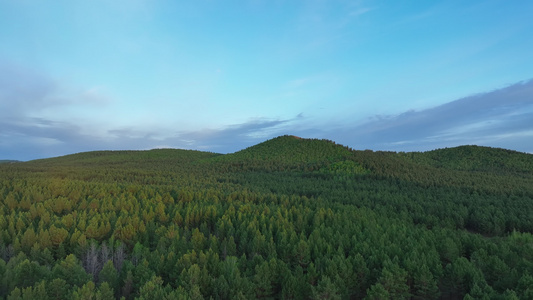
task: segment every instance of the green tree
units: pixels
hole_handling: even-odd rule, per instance
[[[527,272],[525,272],[522,276],[518,282],[516,290],[521,299],[533,299],[533,276],[532,276]]]
[[[112,261],[108,260],[104,265],[102,269],[98,275],[98,280],[100,284],[107,283],[111,289],[116,290],[118,289],[118,273],[115,268]]]
[[[409,287],[407,284],[407,275],[409,274],[395,263],[389,263],[383,268],[381,276],[378,281],[386,289],[392,299],[405,299],[409,298]]]
[[[148,261],[145,258],[140,264],[136,266],[133,273],[134,277],[133,278],[134,286],[139,287],[143,286],[146,282],[150,280],[155,275],[154,271],[150,269]]]
[[[56,278],[53,279],[47,283],[46,287],[48,295],[50,299],[59,300],[63,300],[70,299],[71,294],[69,291],[69,287],[67,283],[64,279]]]
[[[42,281],[41,282],[32,287],[23,288],[22,291],[22,298],[23,300],[40,299],[47,300],[49,299],[47,294],[46,292],[45,283],[46,282]]]
[[[105,282],[101,284],[97,291],[95,300],[111,300],[115,299],[114,295],[114,291],[107,282]]]
[[[42,267],[36,262],[30,262],[27,258],[25,260],[15,266],[14,273],[13,284],[18,287],[23,288],[29,287],[40,281],[41,279],[47,277],[48,273],[46,268]]]
[[[363,299],[368,300],[380,300],[393,299],[385,287],[380,283],[376,283],[369,288],[367,292],[367,296]]]
[[[147,281],[140,289],[139,293],[139,297],[137,299],[141,300],[164,299],[167,297],[167,293],[163,287],[163,281],[160,277],[154,276],[151,280]]]
[[[440,295],[437,283],[429,269],[427,265],[423,264],[416,273],[414,277],[414,288],[413,299],[437,299]]]
[[[254,279],[256,298],[270,299],[275,297],[274,282],[276,274],[277,275],[274,269],[271,264],[267,261],[263,261],[261,264],[256,266],[255,271]]]
[[[70,286],[81,287],[90,280],[90,277],[85,271],[77,259],[73,254],[69,254],[65,259],[56,264],[52,270],[52,274],[54,278],[62,279]]]
[[[319,281],[317,286],[316,287],[312,286],[312,299],[338,299],[340,300],[342,298],[337,286],[334,284],[328,276],[323,276]]]
[[[96,299],[96,297],[95,284],[91,281],[89,281],[81,287],[79,287],[75,289],[72,295],[72,299],[77,300],[91,300]]]
[[[22,294],[21,290],[17,287],[13,289],[7,298],[7,300],[22,300]]]

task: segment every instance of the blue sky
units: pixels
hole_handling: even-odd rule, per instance
[[[420,151],[466,144],[474,144],[506,148],[533,153],[533,26],[532,1],[408,1],[338,1],[334,0],[280,1],[273,0],[225,1],[152,1],[136,0],[52,1],[0,0],[0,159],[27,160],[93,150],[144,149],[163,147],[194,149],[225,153],[233,152],[278,135],[292,134],[310,138],[327,138],[357,149]]]

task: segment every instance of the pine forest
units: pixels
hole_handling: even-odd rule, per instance
[[[476,146],[464,146],[424,152],[398,153],[351,149],[328,140],[304,139],[293,136],[281,136],[231,154],[172,149],[141,151],[98,151],[24,162],[1,161],[0,168],[0,296],[4,299],[366,299],[533,299],[533,155],[509,150]]]

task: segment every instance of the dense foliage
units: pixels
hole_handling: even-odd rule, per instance
[[[469,146],[418,153],[355,151],[329,141],[283,136],[232,154],[223,155],[196,151],[172,150],[90,152],[50,159],[0,165],[0,296],[9,299],[247,299],[255,298],[275,299],[533,299],[533,159],[531,155],[500,149]]]

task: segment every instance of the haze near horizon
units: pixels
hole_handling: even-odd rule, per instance
[[[203,150],[222,153],[234,152],[276,136],[290,134],[308,138],[326,138],[356,149],[419,151],[469,144],[498,147],[533,153],[533,57],[530,53],[533,43],[532,3],[527,1],[438,1],[403,4],[384,1],[196,1],[189,3],[169,1],[55,1],[51,2],[0,0],[0,159],[27,160],[95,150],[139,150],[165,147]]]

